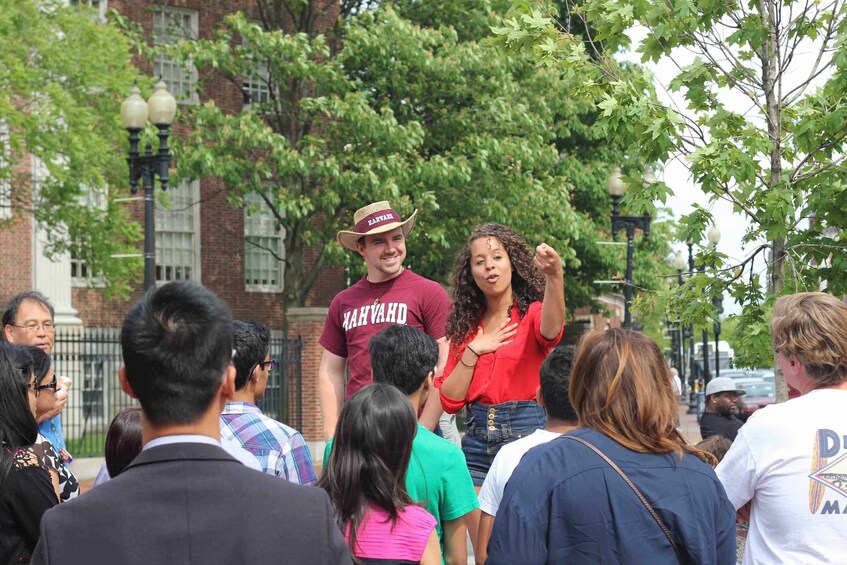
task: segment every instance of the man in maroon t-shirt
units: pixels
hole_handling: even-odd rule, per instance
[[[365,260],[368,275],[333,298],[320,342],[323,349],[318,375],[319,391],[326,440],[333,436],[343,400],[372,382],[369,349],[370,338],[384,328],[394,324],[407,324],[430,334],[439,344],[438,375],[443,368],[448,349],[445,333],[446,320],[451,303],[444,289],[437,283],[405,269],[402,264],[406,256],[405,239],[414,226],[417,210],[404,222],[385,200],[359,209],[354,215],[355,226],[352,231],[339,231],[337,238],[341,245],[360,254]],[[421,423],[431,430],[436,426],[443,412],[439,402],[426,402],[420,417]],[[349,366],[349,380],[345,388],[345,366]]]

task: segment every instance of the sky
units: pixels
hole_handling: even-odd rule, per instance
[[[670,208],[677,219],[693,210],[694,205],[698,204],[711,211],[721,236],[717,249],[728,257],[728,264],[740,263],[756,245],[749,243],[743,246],[742,239],[750,224],[745,215],[733,212],[731,203],[721,199],[710,203],[708,198],[692,180],[684,157],[665,163],[664,169],[656,172],[656,176],[674,191],[664,206]],[[686,103],[681,92],[670,92],[666,87],[679,72],[678,65],[686,65],[694,61],[694,54],[678,49],[673,53],[676,63],[665,57],[657,63],[644,64],[654,73],[657,92],[662,101],[675,107],[678,111],[686,112]],[[807,75],[817,51],[816,45],[804,43],[796,51],[790,70],[783,75],[783,87],[786,92]],[[750,108],[746,114],[751,120],[761,120],[761,116],[752,110],[750,101],[739,93],[723,90],[718,93],[719,98],[730,108],[739,109]],[[647,34],[647,29],[637,25],[628,32],[634,49]],[[741,307],[727,294],[724,299],[724,316],[740,313]],[[766,279],[766,266],[763,261],[756,261],[756,268],[764,285]],[[639,53],[626,53],[621,58],[641,64]],[[687,260],[688,253],[687,246],[682,243],[674,243],[674,251],[681,251]],[[826,72],[814,82],[821,85],[830,75]]]

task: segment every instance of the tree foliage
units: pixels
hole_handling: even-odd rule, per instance
[[[119,120],[119,105],[138,75],[131,63],[130,45],[114,25],[97,21],[92,11],[67,7],[59,0],[0,0],[0,125],[5,135],[0,135],[0,197],[13,204],[14,214],[30,214],[47,235],[47,255],[68,252],[84,262],[111,294],[125,293],[141,273],[141,260],[113,258],[120,254],[138,254],[134,245],[140,238],[139,226],[129,220],[126,205],[115,200],[126,195],[126,165],[117,144],[126,137]],[[28,153],[38,160],[47,172],[34,191],[32,184],[32,168],[22,166]]]
[[[775,297],[789,291],[816,290],[823,284],[835,295],[847,294],[847,280],[842,274],[847,261],[845,168],[843,164],[847,123],[844,107],[847,82],[847,13],[843,2],[771,1],[744,3],[679,0],[657,3],[630,1],[586,0],[577,11],[595,32],[588,42],[563,30],[547,2],[515,1],[497,31],[503,44],[523,52],[531,52],[538,63],[558,69],[565,76],[578,78],[581,89],[601,96],[597,126],[621,141],[631,162],[665,162],[677,158],[686,159],[693,179],[711,200],[725,199],[750,222],[744,238],[749,253],[736,265],[723,254],[703,247],[697,261],[708,266],[707,274],[694,276],[667,301],[684,319],[706,324],[717,316],[709,300],[696,300],[726,291],[741,304],[741,347],[753,358],[768,350],[767,313]],[[673,61],[678,71],[673,77],[654,77],[644,67],[635,72],[615,56],[621,50],[630,48],[641,54],[642,62]],[[699,208],[682,218],[681,241],[702,241],[704,230],[713,220],[708,209]],[[659,182],[628,195],[634,201],[663,201],[670,189]],[[683,97],[685,108],[674,106],[657,95],[660,86]],[[627,34],[639,25],[643,39],[633,46]],[[764,266],[767,272],[767,282],[758,280]]]
[[[285,231],[285,292],[288,305],[303,304],[323,265],[344,263],[356,273],[362,268],[359,256],[341,250],[334,240],[337,230],[349,227],[353,211],[368,202],[388,198],[402,215],[420,209],[407,264],[420,273],[447,283],[457,251],[475,224],[495,220],[514,227],[533,246],[546,240],[565,257],[569,308],[592,304],[595,295],[609,290],[594,283],[623,268],[619,251],[597,245],[598,239],[607,239],[610,206],[605,187],[610,165],[622,159],[620,149],[596,127],[596,100],[575,94],[573,84],[551,69],[538,68],[528,57],[506,54],[487,39],[497,4],[484,0],[465,4],[452,2],[342,2],[342,19],[329,36],[263,17],[275,6],[300,3],[264,1],[259,22],[242,14],[230,15],[211,40],[191,41],[164,47],[172,56],[220,74],[240,89],[245,76],[257,74],[265,78],[270,97],[230,114],[210,101],[181,114],[192,133],[177,148],[179,173],[184,176],[219,175],[225,182],[230,203],[241,207],[249,193],[258,193]],[[658,284],[652,269],[644,268],[642,285],[652,289]],[[319,257],[313,266],[302,259],[309,248]]]

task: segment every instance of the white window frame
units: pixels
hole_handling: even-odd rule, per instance
[[[157,6],[153,13],[153,38],[155,45],[163,45],[174,43],[180,39],[195,39],[199,37],[199,15],[197,10],[178,8],[167,6]],[[167,56],[162,54],[156,54],[153,60],[153,74],[162,76],[168,87],[169,91],[173,93],[179,104],[194,104],[198,103],[197,87],[199,75],[196,67],[189,61],[187,67],[181,69],[181,75],[177,86],[172,75],[163,71],[162,65],[170,65],[175,69],[181,68]],[[186,30],[182,27],[176,27],[172,25],[177,17],[181,18],[189,15],[190,30]],[[172,24],[162,29],[157,25],[157,19],[160,15]],[[185,92],[186,87],[189,92]]]
[[[250,108],[254,102],[260,104],[268,103],[271,99],[271,88],[269,84],[270,74],[267,61],[256,60],[254,63],[254,68],[253,72],[242,77],[242,94],[250,99],[244,101],[243,108]],[[246,38],[242,38],[242,44],[246,49],[250,44]]]
[[[72,7],[77,6],[87,6],[96,9],[98,13],[98,21],[104,24],[107,20],[106,15],[108,8],[108,0],[67,0],[68,5]]]
[[[184,181],[168,190],[169,194],[161,192],[157,193],[155,218],[156,247],[155,276],[157,286],[174,280],[191,280],[197,282],[202,282],[201,265],[201,251],[200,240],[201,236],[200,219],[200,181]],[[163,246],[164,235],[169,233],[192,234],[191,247],[189,251],[192,255],[190,265],[177,265],[191,267],[191,273],[189,277],[184,276],[167,278],[160,277],[160,272],[164,273],[167,268],[176,266],[161,263],[161,254],[164,253]],[[192,215],[192,231],[176,229],[164,229],[167,214],[171,213],[178,214],[183,213],[188,209]],[[174,205],[172,197],[175,190],[189,190],[189,201],[186,206]],[[167,200],[167,206],[163,202]]]
[[[11,219],[13,215],[12,200],[11,156],[11,138],[8,124],[4,121],[0,119],[0,168],[8,167],[9,178],[0,180],[0,220],[6,220]]]
[[[275,231],[276,219],[270,211],[261,196],[252,192],[245,197],[244,210],[244,279],[246,292],[278,293],[284,291],[285,230],[281,227]],[[248,277],[250,270],[248,262],[251,257],[260,257],[264,255],[269,256],[271,261],[277,261],[277,284],[262,284],[250,283]],[[277,249],[277,255],[283,260],[278,260],[270,253],[250,243],[250,237],[263,238],[276,238],[278,242]],[[253,268],[254,271],[263,269],[259,266]]]
[[[72,287],[80,288],[101,287],[105,287],[105,281],[103,277],[91,272],[85,261],[78,259],[77,260],[72,253],[69,255],[71,283]],[[107,209],[108,197],[108,189],[95,190],[85,186],[85,193],[80,196],[79,200],[82,205],[92,208],[98,208],[105,211]],[[77,273],[73,273],[76,267]]]

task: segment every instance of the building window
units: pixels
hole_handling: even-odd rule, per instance
[[[107,5],[107,0],[69,0],[69,5],[73,7],[79,7],[81,6],[91,8],[96,12],[100,21],[105,23],[106,19]]]
[[[174,44],[182,40],[196,40],[199,34],[198,16],[197,11],[165,7],[161,7],[153,13],[153,23],[154,45]],[[161,76],[168,86],[170,92],[182,103],[196,103],[197,99],[195,88],[197,80],[197,69],[190,63],[185,67],[164,54],[155,54],[153,64],[153,76]]]
[[[87,286],[87,281],[92,278],[92,274],[84,260],[80,259],[71,253],[70,263],[71,273],[72,285],[76,287],[83,286]]]
[[[267,60],[255,60],[253,65],[254,69],[253,72],[245,76],[242,81],[242,91],[245,106],[267,104],[271,102],[271,90],[269,82],[270,76]],[[246,38],[242,38],[242,44],[245,48],[249,48],[250,43]]]
[[[244,98],[244,105],[267,104],[271,102],[271,92],[269,84],[269,77],[266,64],[257,64],[257,70],[252,74],[244,77],[242,84],[242,91]]]
[[[283,274],[285,250],[284,245],[284,230],[278,225],[277,221],[262,198],[258,194],[252,193],[245,198],[244,228],[245,244],[245,290],[255,292],[280,292],[283,288]]]
[[[199,222],[199,181],[183,182],[167,191],[163,197],[164,202],[157,200],[155,217],[156,239],[156,281],[162,283],[177,280],[189,280],[200,281]]]
[[[71,283],[72,287],[81,287],[104,286],[104,280],[96,275],[89,267],[87,263],[72,252],[70,252],[70,261]],[[103,189],[97,190],[90,188],[86,188],[84,192],[79,198],[81,204],[89,208],[98,208],[105,211],[107,207],[108,195],[108,189]]]

